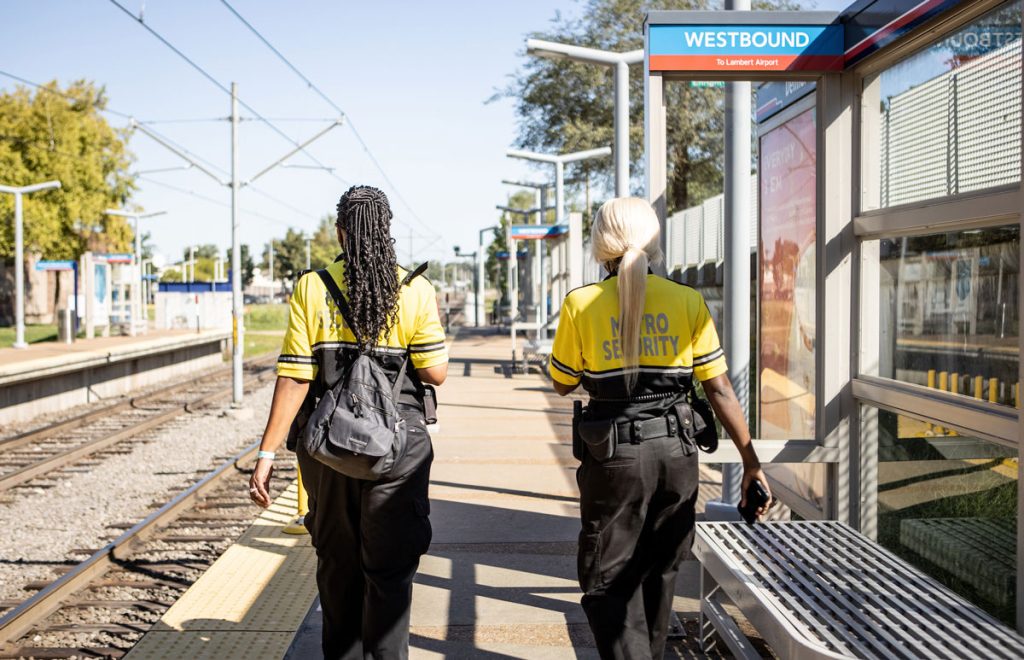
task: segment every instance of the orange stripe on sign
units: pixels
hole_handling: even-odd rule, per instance
[[[650,71],[690,71],[694,72],[733,71],[834,71],[843,70],[843,55],[809,55],[805,56],[795,55],[650,55]]]

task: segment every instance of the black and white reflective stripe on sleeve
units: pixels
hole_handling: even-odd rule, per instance
[[[407,347],[410,353],[427,353],[445,349],[447,344],[443,341],[424,344],[411,344]]]
[[[315,365],[316,361],[314,357],[289,354],[281,354],[278,358],[278,363],[306,364],[311,365]]]
[[[551,364],[559,371],[573,378],[579,378],[582,372],[574,370],[558,360],[552,355],[551,358]]]
[[[719,348],[706,355],[700,356],[695,356],[693,360],[693,366],[699,366],[710,363],[719,358],[724,356],[724,350],[719,347]]]

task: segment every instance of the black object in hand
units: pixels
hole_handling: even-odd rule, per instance
[[[746,502],[745,506],[738,505],[737,509],[742,518],[747,524],[752,525],[756,522],[757,516],[757,510],[761,508],[769,502],[769,495],[758,479],[751,480],[746,492]]]

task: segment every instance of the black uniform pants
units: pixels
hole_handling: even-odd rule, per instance
[[[613,458],[601,464],[587,454],[577,472],[582,522],[578,555],[578,573],[583,595],[582,602],[601,657],[634,660],[663,658],[678,568],[683,555],[692,545],[698,480],[697,453],[686,456],[677,437],[665,437],[634,444],[620,444]]]
[[[422,412],[403,414],[408,426],[408,446],[405,454],[394,467],[389,478],[374,482],[351,479],[312,459],[300,447],[297,453],[309,501],[309,514],[304,518],[318,557],[317,580],[323,616],[323,652],[326,660],[403,659],[408,657],[409,625],[413,581],[421,556],[427,551],[431,538],[428,494],[429,474],[433,453]]]

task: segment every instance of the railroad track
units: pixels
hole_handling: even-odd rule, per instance
[[[53,477],[64,469],[102,453],[119,453],[130,449],[123,444],[127,441],[146,441],[150,432],[185,414],[231,394],[230,376],[231,371],[229,366],[167,387],[90,411],[69,419],[0,440],[0,492],[34,481]],[[251,387],[272,375],[273,355],[247,361],[245,367],[249,374],[244,383],[246,387]]]
[[[0,619],[0,658],[40,658],[101,657],[118,658],[124,655],[160,616],[253,521],[254,513],[246,486],[258,445],[254,443],[216,468],[82,562],[59,567],[63,573],[53,581],[31,583],[24,588],[36,592],[23,601],[0,601],[0,611],[7,610]],[[276,471],[286,480],[294,477],[294,468],[282,463]]]

